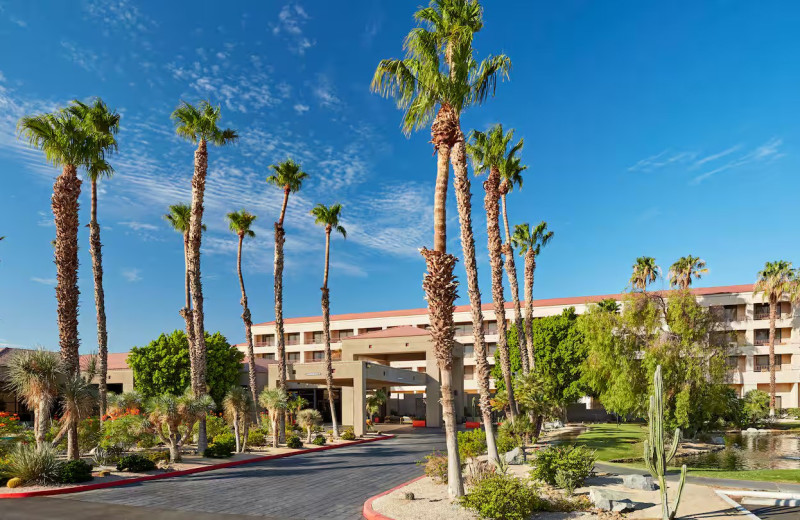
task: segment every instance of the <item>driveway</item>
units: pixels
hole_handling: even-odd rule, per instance
[[[361,507],[367,498],[420,475],[423,471],[414,463],[434,450],[444,450],[444,436],[440,430],[428,430],[423,432],[403,433],[391,440],[268,461],[192,475],[68,495],[3,501],[0,506],[3,520],[29,520],[33,518],[51,518],[85,520],[115,518],[121,520],[208,520],[212,518],[235,519],[258,517],[276,520],[353,520],[361,518]]]

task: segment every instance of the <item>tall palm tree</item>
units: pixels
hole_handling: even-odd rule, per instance
[[[346,239],[346,230],[339,222],[342,205],[337,203],[328,207],[318,203],[310,212],[315,218],[315,223],[325,227],[325,257],[321,304],[323,316],[323,335],[326,371],[326,385],[333,426],[333,436],[338,438],[338,425],[334,403],[333,388],[333,381],[332,358],[330,346],[330,306],[328,282],[331,234],[334,230]]]
[[[203,205],[208,165],[208,143],[218,146],[224,146],[238,141],[238,135],[236,130],[219,128],[217,124],[220,117],[220,108],[213,106],[207,101],[201,101],[197,107],[183,101],[173,112],[171,116],[176,126],[177,135],[198,145],[194,155],[194,171],[192,179],[192,195],[187,262],[189,267],[191,291],[194,307],[192,315],[196,350],[195,382],[192,388],[196,398],[206,393],[206,352],[202,285],[201,281],[200,254],[202,229]],[[202,452],[207,448],[205,416],[199,420],[198,433],[198,450]]]
[[[495,125],[485,133],[473,129],[468,145],[468,151],[473,160],[475,174],[488,174],[484,184],[485,194],[484,201],[487,223],[488,246],[490,261],[494,310],[497,322],[498,334],[497,350],[500,358],[500,363],[507,392],[512,422],[518,412],[513,390],[513,375],[511,371],[510,358],[507,342],[507,326],[503,288],[503,265],[499,221],[499,188],[501,180],[501,170],[507,161],[513,161],[517,152],[523,145],[522,139],[509,149],[509,145],[513,139],[514,130],[504,133],[502,125]]]
[[[407,134],[431,122],[432,141],[437,153],[437,172],[434,199],[434,250],[422,249],[428,273],[423,284],[428,300],[432,335],[435,342],[442,382],[442,404],[446,430],[448,457],[448,491],[452,497],[464,494],[458,457],[454,406],[452,400],[451,372],[453,336],[452,303],[456,297],[456,282],[452,272],[456,259],[446,253],[446,202],[449,171],[448,162],[453,164],[465,267],[473,321],[474,342],[480,388],[486,380],[487,392],[481,391],[481,406],[484,417],[491,413],[488,394],[488,365],[485,361],[486,352],[471,220],[471,198],[463,133],[460,126],[460,115],[465,108],[482,103],[494,90],[498,77],[506,77],[512,63],[505,55],[491,56],[479,63],[474,59],[472,45],[473,34],[482,28],[482,10],[477,0],[432,0],[428,8],[422,8],[415,13],[415,18],[422,25],[410,31],[404,43],[406,59],[384,59],[379,64],[371,85],[373,91],[395,99],[399,108],[404,110],[402,129]],[[490,457],[494,456],[490,419],[486,424]]]
[[[700,258],[689,255],[677,260],[669,269],[670,283],[673,286],[685,290],[691,286],[692,278],[700,279],[702,275],[707,273],[706,263]]]
[[[535,364],[535,356],[532,331],[533,311],[533,289],[536,264],[536,257],[541,253],[541,248],[547,245],[553,237],[553,231],[547,231],[547,222],[541,221],[532,231],[528,223],[516,225],[510,241],[519,249],[519,254],[524,257],[524,281],[526,306],[525,313],[526,346],[527,354],[530,360],[530,369],[532,372]]]
[[[775,335],[777,315],[781,299],[785,296],[794,294],[798,279],[797,274],[792,268],[792,263],[782,260],[771,262],[766,262],[763,270],[758,273],[758,278],[754,287],[754,294],[760,294],[769,304],[769,354],[770,376],[770,416],[774,416],[775,412],[776,392],[775,369]]]
[[[250,391],[238,385],[234,385],[228,392],[223,400],[223,408],[230,424],[234,427],[235,447],[237,453],[243,453],[246,448],[247,439],[249,430],[250,418],[255,408],[252,400]]]
[[[187,204],[180,203],[169,206],[168,211],[164,216],[174,230],[182,234],[183,238],[185,267],[185,306],[179,311],[185,321],[190,361],[190,385],[193,390],[196,385],[196,376],[195,372],[197,366],[193,316],[191,296],[191,287],[189,267],[189,231],[191,215],[191,207]],[[201,227],[205,231],[205,224]]]
[[[282,189],[284,194],[279,220],[274,224],[275,234],[274,240],[275,244],[274,263],[274,290],[276,333],[276,339],[279,368],[279,379],[278,386],[285,391],[286,387],[286,361],[283,319],[283,283],[284,253],[285,231],[283,227],[284,220],[290,194],[298,192],[302,186],[303,181],[309,176],[302,170],[300,165],[290,158],[280,163],[272,165],[274,173],[266,178],[267,183]],[[280,436],[281,442],[285,437],[285,418],[281,415],[280,422]]]
[[[97,320],[98,353],[99,361],[99,378],[98,382],[99,392],[100,416],[102,421],[106,414],[107,402],[107,376],[108,340],[104,297],[102,256],[99,224],[97,218],[97,183],[102,177],[109,178],[114,175],[114,170],[104,157],[105,153],[115,150],[117,146],[115,136],[119,128],[120,116],[116,111],[113,111],[98,97],[91,105],[75,100],[68,109],[72,114],[91,127],[94,132],[105,136],[104,140],[106,145],[103,149],[98,150],[87,168],[88,177],[91,183],[90,236],[90,250],[92,262]]]
[[[501,180],[499,188],[505,236],[505,242],[502,247],[505,260],[505,268],[511,292],[514,309],[514,321],[518,335],[523,374],[527,374],[532,363],[528,358],[526,349],[521,347],[526,344],[526,333],[524,329],[519,294],[519,287],[508,217],[506,196],[516,184],[521,190],[523,179],[521,173],[528,168],[522,165],[520,159],[512,156],[502,163],[500,168]],[[523,139],[520,139],[520,151],[522,147]]]
[[[237,259],[237,271],[242,295],[241,302],[243,312],[241,316],[243,320],[245,329],[245,333],[247,340],[248,369],[249,383],[252,401],[257,404],[257,386],[256,377],[255,358],[252,334],[252,320],[245,288],[242,271],[242,251],[243,241],[245,237],[255,238],[255,232],[250,228],[257,217],[243,209],[237,212],[232,212],[227,214],[230,230],[238,236]],[[258,409],[255,410],[257,420],[258,422]]]
[[[46,442],[45,437],[47,433],[50,409],[58,395],[59,381],[64,372],[64,365],[56,353],[39,349],[37,350],[21,350],[15,353],[9,361],[7,368],[7,388],[13,393],[17,395],[34,414],[33,430],[37,448],[42,448]]]
[[[259,404],[267,410],[269,414],[271,423],[271,427],[273,434],[273,447],[277,448],[279,444],[280,433],[278,430],[280,426],[280,420],[288,406],[289,401],[288,396],[285,390],[281,388],[265,388],[259,396]]]
[[[647,285],[656,281],[657,277],[661,276],[661,271],[654,258],[650,257],[638,257],[632,267],[632,275],[630,279],[631,286],[642,291],[646,291]]]

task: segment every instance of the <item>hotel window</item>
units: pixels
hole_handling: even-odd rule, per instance
[[[335,331],[334,330],[332,334],[335,339],[336,337],[335,341],[340,341],[345,338],[352,337],[354,334],[352,329],[344,329],[346,330],[341,330]]]
[[[274,334],[261,334],[255,336],[255,346],[274,346],[275,342],[275,338]]]
[[[755,303],[754,306],[754,319],[756,320],[769,319],[769,303]],[[778,315],[781,313],[778,309]]]
[[[472,335],[472,323],[456,323],[455,326],[455,336]]]
[[[288,362],[299,362],[300,360],[300,353],[298,352],[290,352],[286,354],[286,358]]]
[[[758,329],[754,331],[754,345],[769,345],[769,329]],[[781,329],[775,329],[775,343],[777,344],[781,342]]]
[[[466,344],[468,345],[464,345],[463,352],[464,352],[464,356],[465,358],[469,358],[474,357],[474,345],[472,344]]]
[[[310,354],[312,354],[311,359],[314,361],[323,361],[324,359],[324,351],[314,351]]]
[[[300,333],[288,333],[290,334],[285,334],[285,344],[288,345],[299,345],[300,343]]]
[[[754,357],[754,370],[757,372],[769,372],[769,355],[758,355]],[[775,370],[780,372],[782,363],[782,359],[780,354],[775,354]]]
[[[487,334],[497,334],[497,322],[495,321],[487,321],[485,322],[484,323],[484,333]]]
[[[323,333],[322,331],[316,331],[312,333],[311,337],[312,343],[317,344],[322,344],[324,340]]]
[[[726,362],[728,368],[731,369],[737,369],[739,365],[739,356],[728,356]]]
[[[487,356],[494,356],[497,347],[496,343],[490,342],[491,343],[487,343]]]
[[[466,366],[465,368],[464,366],[464,380],[466,381],[470,381],[475,379],[474,375],[474,367],[470,366]]]

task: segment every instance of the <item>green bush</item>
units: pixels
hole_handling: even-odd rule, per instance
[[[59,469],[58,482],[66,484],[78,483],[92,480],[92,465],[82,460],[78,459],[79,460],[71,460],[61,463]]]
[[[502,454],[510,451],[519,446],[519,439],[513,435],[510,428],[505,426],[509,422],[504,422],[499,426],[496,441],[498,453]]]
[[[102,428],[100,440],[98,444],[105,448],[109,448],[113,446],[118,446],[125,450],[129,449],[148,438],[154,438],[153,433],[147,431],[146,426],[146,420],[143,416],[131,413],[122,415],[108,419],[102,423]]]
[[[475,511],[482,519],[513,520],[526,520],[532,513],[545,507],[544,501],[540,498],[535,487],[513,476],[494,474],[486,477],[477,482],[470,490],[468,494],[459,499],[460,503],[466,508]]]
[[[750,390],[743,396],[743,412],[745,423],[751,426],[758,426],[764,424],[769,418],[769,411],[770,397],[768,393],[760,390]]]
[[[800,408],[789,408],[785,410],[786,414],[791,418],[796,419],[800,419]]]
[[[234,434],[230,432],[225,432],[223,433],[212,437],[212,443],[217,444],[228,444],[235,447],[236,441]]]
[[[161,450],[163,451],[158,451],[147,453],[146,456],[148,459],[155,463],[164,462],[170,462],[170,455],[169,451]]]
[[[247,446],[265,446],[267,443],[267,436],[262,430],[258,429],[252,429],[248,431],[247,442]]]
[[[212,443],[203,453],[204,457],[213,458],[227,458],[232,456],[235,449],[235,438],[233,434],[229,433],[224,433],[214,438]]]
[[[312,441],[312,444],[319,446],[322,446],[326,444],[326,440],[325,436],[321,435],[316,435]]]
[[[218,415],[208,414],[206,417],[206,430],[208,439],[213,439],[218,436],[227,433],[231,433],[232,429],[228,423],[226,422],[224,418]],[[196,422],[193,426],[193,435],[198,435],[199,422]]]
[[[60,462],[58,461],[56,451],[47,444],[38,450],[34,444],[18,444],[11,452],[6,467],[7,475],[12,478],[19,478],[26,483],[47,484],[54,483],[59,481]]]
[[[292,436],[287,437],[286,442],[287,448],[298,449],[303,447],[303,443],[299,436],[295,435],[290,435]]]
[[[424,469],[425,475],[431,478],[434,482],[442,484],[448,482],[448,463],[447,456],[435,450],[434,452],[424,457],[424,460],[417,462],[418,465],[423,465]]]
[[[118,462],[116,467],[118,471],[139,472],[149,471],[156,469],[156,464],[151,460],[141,455],[136,454],[132,454],[122,457]]]
[[[536,451],[533,457],[532,464],[531,476],[548,484],[566,489],[569,492],[582,484],[592,471],[596,459],[594,451],[582,446],[550,446],[546,448]]]
[[[92,457],[94,462],[98,466],[108,466],[116,464],[121,459],[125,452],[120,446],[111,446],[109,447],[97,446]]]
[[[341,439],[344,440],[351,441],[356,439],[355,432],[351,429],[346,429],[341,435]]]
[[[458,443],[459,455],[462,462],[465,462],[469,459],[477,457],[485,453],[487,449],[486,436],[484,432],[479,428],[458,432]]]

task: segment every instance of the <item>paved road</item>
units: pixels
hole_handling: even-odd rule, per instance
[[[1,517],[5,520],[29,520],[33,518],[55,518],[67,520],[89,520],[114,518],[118,520],[209,520],[213,518],[228,520],[250,519],[254,516],[275,520],[353,520],[361,518],[361,507],[367,498],[422,474],[415,462],[435,449],[444,450],[444,436],[439,430],[422,433],[402,434],[391,440],[252,464],[188,476],[154,481],[57,497],[3,501]]]

